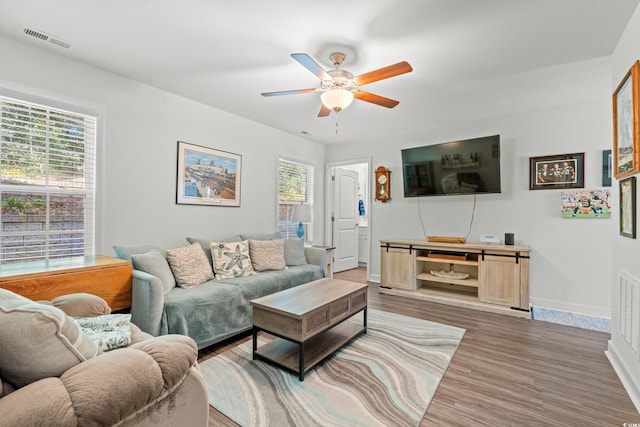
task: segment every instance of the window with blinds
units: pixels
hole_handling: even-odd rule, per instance
[[[0,263],[62,258],[94,254],[95,208],[96,117],[6,97],[0,96],[0,221],[2,228],[0,232]]]
[[[296,204],[305,204],[313,206],[314,173],[314,169],[312,165],[302,163],[281,158],[279,158],[278,171],[278,181],[277,228],[281,233],[284,238],[296,238],[297,223],[292,220],[293,206]],[[312,222],[305,225],[305,240],[309,241],[313,240],[312,231]]]

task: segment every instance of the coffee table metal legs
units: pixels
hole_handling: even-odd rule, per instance
[[[258,328],[254,327],[252,329],[252,360],[256,360],[257,342],[257,340]]]
[[[298,364],[299,370],[299,379],[300,381],[304,381],[305,370],[304,367],[304,358],[305,350],[304,352],[305,343],[300,341],[299,346],[299,366]]]
[[[300,341],[286,337],[277,333],[257,326],[253,326],[252,331],[252,360],[263,360],[274,364],[284,368],[298,375],[300,381],[304,381],[306,368],[306,364],[305,355],[308,350],[307,345],[312,346],[314,340],[316,340],[319,334],[305,341]],[[273,355],[269,356],[262,351],[258,351],[258,343],[257,336],[261,330],[282,340],[287,341],[297,346],[298,356],[298,361],[297,370],[295,365],[290,365],[274,359]],[[367,306],[359,310],[363,312],[363,327],[358,330],[351,330],[349,336],[344,340],[339,342],[337,346],[329,353],[318,359],[313,356],[310,357],[311,368],[316,364],[325,359],[359,335],[367,333]],[[324,333],[337,327],[350,319],[350,316],[323,331]]]

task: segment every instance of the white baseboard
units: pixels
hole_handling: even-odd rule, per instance
[[[378,274],[371,274],[368,279],[368,281],[380,284],[380,275]]]
[[[553,300],[541,298],[531,297],[530,300],[531,305],[538,307],[545,308],[579,314],[604,318],[609,319],[611,318],[611,307],[602,307],[578,304],[570,303],[562,301]]]
[[[640,413],[640,384],[635,383],[627,368],[624,364],[620,357],[618,357],[618,352],[612,340],[608,341],[608,350],[604,352],[630,398],[636,409]]]

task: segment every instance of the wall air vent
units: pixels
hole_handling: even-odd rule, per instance
[[[64,48],[69,49],[71,45],[67,42],[59,38],[41,31],[29,28],[24,28],[23,32],[27,35],[36,39],[47,42],[56,46]]]

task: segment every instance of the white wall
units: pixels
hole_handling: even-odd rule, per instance
[[[273,232],[276,224],[276,170],[278,153],[316,165],[316,193],[324,195],[324,146],[168,93],[31,46],[0,37],[2,64],[0,68],[0,88],[83,104],[100,112],[103,118],[100,144],[104,152],[99,161],[102,210],[99,220],[101,235],[97,242],[96,253],[112,255],[112,244],[178,241],[190,236],[210,238],[231,236],[238,233]],[[178,140],[242,155],[241,204],[240,208],[179,205],[175,204],[177,147]],[[314,235],[323,236],[324,213],[321,199],[314,213]]]
[[[623,271],[640,281],[640,240],[618,236],[617,230],[612,235],[612,268],[609,280],[612,299],[612,328],[608,351],[608,356],[640,413],[640,356],[631,347],[621,335],[619,331],[620,311],[618,285],[619,281],[618,274]],[[640,6],[633,15],[614,52],[612,59],[612,71],[611,93],[613,93],[633,63],[640,58]],[[640,319],[634,319],[636,339],[640,338]],[[614,180],[613,184],[618,197],[618,181]],[[617,213],[614,222],[617,224],[619,220]],[[639,180],[640,176],[636,175]]]
[[[501,136],[502,194],[477,196],[475,219],[468,240],[477,242],[482,233],[503,236],[506,231],[515,233],[516,243],[532,246],[530,297],[533,305],[605,317],[610,315],[611,236],[615,223],[613,219],[561,219],[560,214],[560,190],[528,190],[529,157],[579,152],[585,152],[585,188],[601,188],[602,150],[611,148],[611,118],[609,97],[596,100],[500,117],[436,127],[417,133],[397,137],[395,143],[383,140],[345,146],[333,145],[327,148],[327,162],[356,157],[364,153],[372,156],[374,169],[382,164],[392,170],[391,202],[374,203],[370,210],[371,242],[371,279],[380,279],[379,240],[385,238],[423,238],[428,235],[467,236],[473,209],[474,196],[403,198],[401,149],[405,148],[496,134]],[[424,223],[424,231],[421,225],[419,211]]]

